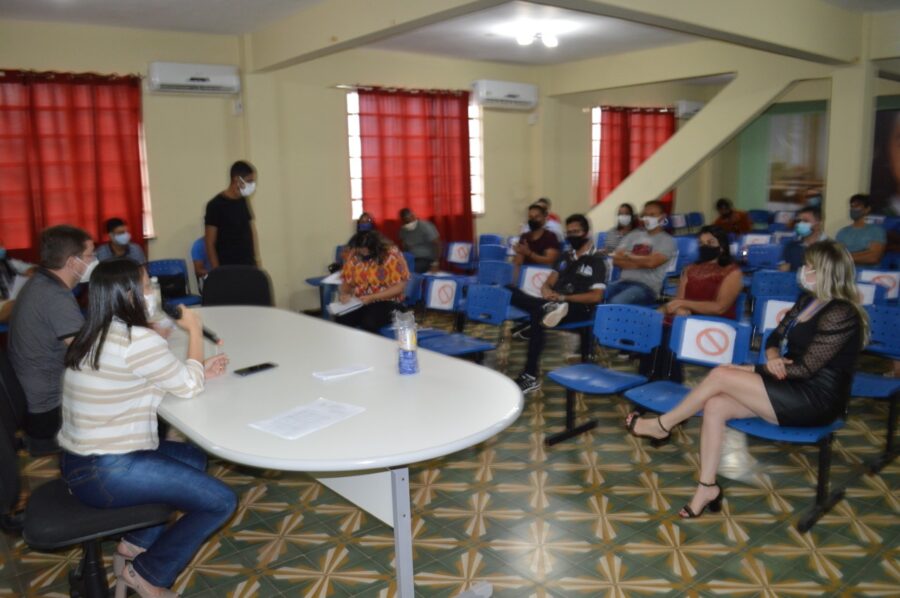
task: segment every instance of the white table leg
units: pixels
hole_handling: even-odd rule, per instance
[[[392,492],[396,578],[399,598],[414,598],[411,520],[411,509],[409,489],[409,472],[407,467],[391,469],[391,486]]]

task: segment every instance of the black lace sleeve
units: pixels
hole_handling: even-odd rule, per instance
[[[817,320],[815,333],[807,351],[785,367],[787,378],[808,378],[828,363],[850,342],[859,337],[859,319],[857,311],[853,305],[843,302],[834,302],[823,310]]]
[[[787,332],[790,322],[797,318],[803,309],[810,303],[811,299],[810,295],[801,295],[801,296],[782,319],[778,325],[770,334],[765,345],[764,349],[773,348],[778,348]]]

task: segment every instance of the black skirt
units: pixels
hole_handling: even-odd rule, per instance
[[[779,424],[783,426],[808,427],[827,425],[845,415],[847,402],[850,393],[851,377],[832,368],[821,368],[809,379],[792,379],[778,380],[766,372],[761,372],[766,391],[771,402]]]

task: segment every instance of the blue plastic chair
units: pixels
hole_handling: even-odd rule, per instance
[[[688,220],[686,214],[672,214],[669,218],[669,220],[671,227],[674,231],[686,231],[688,228]]]
[[[676,243],[677,253],[671,268],[667,275],[662,294],[667,297],[673,297],[677,294],[678,286],[678,278],[685,267],[697,261],[699,254],[699,242],[696,235],[679,235],[674,237]]]
[[[483,245],[505,245],[505,240],[503,236],[495,234],[481,234],[478,241],[479,247]]]
[[[767,230],[772,215],[766,210],[752,209],[748,211],[748,215],[753,225],[753,229],[762,231]]]
[[[0,334],[3,334],[8,333],[9,329],[9,325],[5,323],[1,324],[0,325]]]
[[[180,277],[183,279],[184,289],[189,292],[190,286],[188,276],[188,271],[186,261],[182,259],[168,259],[164,260],[156,260],[147,262],[147,269],[150,277]],[[188,306],[201,304],[201,296],[188,293],[184,295],[173,297],[164,297],[165,303],[169,305],[183,305]]]
[[[607,231],[597,232],[596,243],[595,247],[599,249],[603,249],[606,243]]]
[[[844,496],[844,488],[830,493],[829,484],[833,434],[844,426],[844,420],[839,419],[829,425],[816,427],[790,427],[773,424],[759,418],[731,419],[725,424],[729,427],[754,437],[775,442],[785,442],[793,444],[815,445],[819,446],[817,486],[815,504],[799,518],[796,527],[801,532],[806,532]]]
[[[478,257],[479,263],[487,260],[496,261],[505,261],[507,257],[507,246],[500,244],[487,244],[479,246]]]
[[[750,290],[751,297],[755,298],[760,297],[786,297],[796,299],[800,293],[800,288],[797,282],[797,273],[766,270],[760,270],[753,273],[751,281]]]
[[[699,212],[689,212],[686,216],[689,229],[693,232],[697,232],[705,223],[705,219],[703,214]]]
[[[477,274],[477,283],[482,284],[500,286],[506,286],[512,283],[513,268],[513,264],[505,261],[499,261],[485,260],[479,262],[479,268]]]
[[[678,316],[673,319],[669,347],[679,361],[703,366],[712,367],[728,363],[740,364],[748,362],[751,336],[751,329],[749,325],[724,318],[705,316]],[[667,380],[658,380],[630,389],[624,393],[626,397],[638,406],[640,412],[649,411],[660,413],[667,413],[680,403],[690,391],[690,387]]]
[[[454,241],[447,244],[445,259],[450,266],[466,271],[474,270],[475,260],[475,251],[471,242],[464,242]]]
[[[414,273],[415,269],[415,258],[413,254],[409,252],[403,252],[403,256],[406,263],[408,269],[410,273]]]
[[[511,296],[511,292],[507,289],[495,286],[474,284],[468,287],[465,309],[466,321],[470,321],[497,326],[499,330],[505,319]],[[499,332],[497,344],[464,334],[464,328],[462,332],[449,334],[445,333],[432,336],[420,340],[419,346],[445,355],[457,357],[474,354],[476,363],[481,363],[484,352],[495,349],[499,341]]]
[[[746,264],[745,271],[749,271],[761,269],[770,269],[777,268],[782,259],[783,251],[783,247],[779,244],[773,244],[757,245],[756,244],[747,246],[746,252]]]
[[[579,425],[575,425],[575,405],[576,393],[603,395],[616,394],[645,383],[648,379],[641,375],[621,372],[591,363],[583,363],[552,371],[548,375],[549,379],[566,389],[566,405],[565,428],[562,432],[546,437],[545,443],[550,446],[571,438],[596,427],[598,421],[592,420]],[[648,354],[661,343],[662,314],[648,307],[627,305],[598,305],[595,312],[593,332],[599,344],[621,350]]]
[[[460,276],[425,276],[425,294],[423,298],[426,309],[448,312],[458,312],[463,298],[463,288],[467,278]]]

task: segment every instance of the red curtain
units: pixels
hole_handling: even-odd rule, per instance
[[[632,172],[672,136],[675,130],[675,117],[671,110],[652,108],[641,108],[603,107],[601,114],[600,160],[595,203],[600,203]],[[674,190],[660,198],[670,213],[674,200]]]
[[[95,239],[106,239],[104,220],[118,216],[129,222],[135,242],[143,242],[142,228],[143,214],[140,148],[141,130],[141,86],[139,77],[6,71],[0,73],[0,242],[30,260],[37,257],[40,231],[49,225],[68,224],[83,228]]]
[[[358,92],[362,165],[363,209],[372,215],[381,231],[392,239],[398,239],[399,221],[398,212],[405,207],[410,208],[419,218],[432,221],[436,226],[443,242],[473,240],[469,169],[468,92],[423,91],[419,92],[374,89]]]

